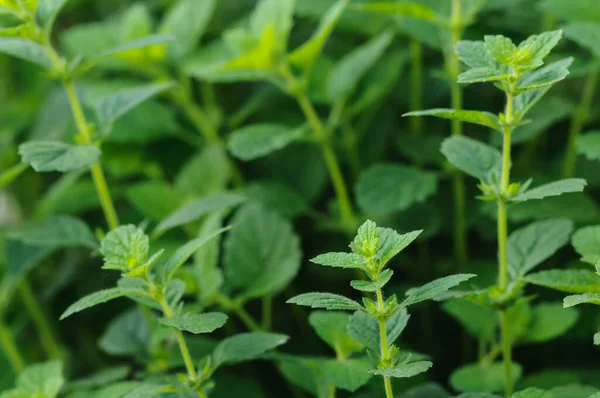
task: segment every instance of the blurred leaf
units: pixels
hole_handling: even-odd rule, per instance
[[[481,111],[459,110],[440,108],[406,113],[402,116],[434,116],[436,117],[454,120],[458,120],[463,122],[472,123],[484,126],[500,131],[502,131],[501,123],[498,117],[492,113]]]
[[[600,276],[590,270],[571,269],[563,270],[558,269],[542,271],[525,276],[525,281],[529,283],[554,289],[560,291],[570,293],[600,293]]]
[[[525,343],[539,343],[549,341],[561,336],[565,333],[576,323],[579,318],[579,313],[574,309],[563,309],[561,303],[544,303],[533,306],[533,309],[531,322],[526,333],[521,340]]]
[[[53,66],[52,62],[45,49],[32,41],[26,39],[13,37],[0,37],[0,53],[4,53],[38,65],[47,70],[50,70]]]
[[[19,152],[24,163],[29,163],[38,172],[47,172],[54,171],[65,172],[87,167],[98,161],[100,157],[101,152],[98,147],[90,145],[72,145],[57,141],[30,141],[19,146]]]
[[[257,124],[255,125],[246,126],[231,133],[228,143],[229,150],[235,157],[245,161],[252,160],[264,156],[281,149],[287,146],[293,142],[300,139],[305,135],[306,131],[304,126],[292,128],[283,125],[269,124]]]
[[[286,218],[294,218],[305,214],[311,210],[306,200],[295,190],[286,184],[269,180],[263,180],[246,184],[242,192],[248,199],[259,202],[267,207],[276,211]]]
[[[578,152],[586,157],[590,160],[600,160],[600,132],[594,131],[585,134],[579,137],[577,143]]]
[[[564,308],[567,308],[582,304],[587,303],[598,305],[600,305],[600,293],[584,293],[586,294],[568,296],[564,298],[563,303]]]
[[[582,256],[581,260],[588,263],[595,264],[600,260],[600,226],[587,226],[576,231],[573,235],[572,240],[572,244],[578,254]]]
[[[255,333],[242,333],[225,339],[220,342],[215,349],[212,356],[213,362],[213,366],[218,366],[226,364],[232,364],[241,362],[251,360],[259,356],[265,352],[275,348],[287,342],[288,336],[280,334],[257,332]]]
[[[192,197],[202,196],[216,193],[225,190],[231,174],[231,168],[225,147],[219,143],[207,144],[197,155],[187,161],[176,175],[174,185],[178,191]]]
[[[380,331],[378,321],[362,311],[356,311],[350,318],[347,327],[348,334],[353,338],[374,352],[380,351]],[[390,346],[397,340],[407,326],[410,316],[406,310],[402,310],[388,319],[386,322],[387,341]]]
[[[60,12],[67,0],[39,0],[36,11],[36,19],[39,23],[41,27],[44,27],[47,31],[51,31],[52,27],[57,16]]]
[[[226,314],[218,312],[212,312],[200,314],[196,313],[187,312],[170,318],[164,318],[160,319],[161,324],[178,329],[178,330],[185,331],[195,334],[206,333],[210,333],[217,329],[222,327],[226,322],[228,317]]]
[[[324,341],[335,351],[338,358],[347,358],[352,354],[359,351],[363,348],[362,344],[350,337],[347,330],[347,326],[350,318],[350,314],[332,312],[318,311],[313,311],[308,318],[310,324],[321,339]]]
[[[7,237],[11,239],[18,240],[28,245],[47,247],[65,247],[82,246],[94,249],[99,246],[92,232],[84,222],[74,217],[63,215],[57,215],[34,221],[29,221],[19,226],[8,231]]]
[[[504,367],[503,363],[499,362],[489,365],[482,365],[476,364],[466,365],[455,370],[450,377],[450,383],[454,389],[464,392],[492,392],[503,391],[505,386]],[[512,362],[512,383],[515,384],[521,376],[522,370],[521,366]]]
[[[181,198],[178,192],[166,182],[158,181],[145,181],[137,184],[128,189],[127,196],[134,206],[145,216],[157,221],[163,219],[177,209],[181,203]]]
[[[502,154],[494,148],[475,140],[466,137],[458,136],[445,139],[442,144],[441,151],[450,163],[462,171],[471,176],[489,183],[493,173],[500,174],[502,165]]]
[[[355,311],[363,308],[360,304],[346,297],[330,293],[319,293],[316,292],[312,293],[307,293],[298,295],[287,300],[286,303],[295,304],[303,306],[307,306],[313,308],[323,308],[329,310],[346,310]]]
[[[63,374],[62,364],[56,360],[36,364],[28,366],[18,377],[16,388],[9,391],[5,391],[2,396],[8,398],[32,397],[39,398],[53,398],[57,397],[65,381]]]
[[[538,3],[539,10],[559,18],[565,18],[571,20],[581,20],[600,21],[600,11],[597,6],[597,2],[593,0],[563,1],[565,0],[543,0]]]
[[[446,312],[460,323],[472,337],[485,339],[487,341],[491,340],[498,322],[496,313],[492,310],[474,303],[470,301],[458,299],[454,299],[444,302],[442,308]]]
[[[131,355],[141,357],[145,355],[150,343],[151,335],[148,325],[139,308],[133,308],[118,315],[109,322],[106,329],[98,342],[99,347],[105,352],[110,355],[121,356]]]

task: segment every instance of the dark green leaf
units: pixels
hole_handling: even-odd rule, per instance
[[[257,333],[243,333],[227,338],[219,343],[215,349],[212,356],[213,360],[213,366],[219,366],[223,364],[231,364],[251,360],[257,357],[265,352],[275,348],[287,342],[288,336],[280,334],[256,332]]]
[[[330,293],[321,293],[316,292],[312,293],[307,293],[298,295],[286,301],[288,303],[304,306],[308,306],[312,308],[323,308],[329,310],[347,310],[354,311],[359,310],[363,307],[358,303],[346,297]]]

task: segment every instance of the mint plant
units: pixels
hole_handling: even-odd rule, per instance
[[[361,304],[347,297],[330,293],[305,293],[291,298],[286,302],[298,305],[333,310],[355,311],[354,315],[348,326],[349,333],[366,346],[376,360],[376,368],[368,370],[369,373],[383,377],[386,398],[393,398],[391,378],[403,378],[412,377],[428,370],[433,364],[428,361],[413,361],[411,355],[403,355],[394,344],[395,339],[399,337],[399,333],[394,332],[388,337],[388,329],[397,324],[406,324],[407,320],[406,308],[410,306],[436,297],[474,276],[470,274],[459,274],[439,279],[409,292],[407,298],[399,302],[396,294],[384,299],[382,289],[391,279],[393,271],[387,267],[389,261],[416,239],[422,231],[415,231],[402,235],[391,229],[378,227],[373,221],[368,220],[359,228],[356,236],[350,246],[352,253],[337,252],[324,254],[315,257],[310,261],[323,266],[356,269],[364,272],[368,279],[351,281],[352,289],[373,294],[372,298],[364,297]],[[377,347],[373,347],[372,341],[378,341]],[[376,322],[377,326],[373,328],[372,322]],[[370,351],[374,348],[380,352]]]

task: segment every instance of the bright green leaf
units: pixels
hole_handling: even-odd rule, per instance
[[[115,47],[110,48],[98,54],[94,54],[92,58],[93,61],[97,61],[101,59],[124,53],[129,51],[157,45],[161,45],[174,40],[173,36],[161,35],[150,35],[143,37],[137,38],[127,42],[120,44]]]
[[[322,254],[310,260],[312,262],[320,265],[332,267],[349,268],[355,268],[359,269],[365,266],[366,263],[364,257],[357,254],[351,253],[325,253],[327,254]]]
[[[36,11],[36,18],[40,25],[48,31],[52,29],[52,26],[57,16],[67,1],[68,0],[39,0]]]
[[[526,40],[519,44],[518,50],[513,61],[516,66],[521,69],[532,69],[540,66],[543,64],[543,60],[551,51],[555,47],[562,37],[562,30],[555,30],[528,37]]]
[[[230,151],[235,157],[245,161],[253,160],[262,157],[279,150],[302,138],[306,132],[304,126],[292,128],[284,125],[270,124],[259,124],[244,127],[231,133],[228,143],[228,147]]]
[[[499,151],[492,147],[473,139],[461,136],[456,136],[446,139],[442,144],[441,151],[450,163],[462,171],[478,179],[486,182],[490,182],[493,173],[500,173],[502,166],[502,155]]]
[[[438,19],[438,17],[434,9],[418,2],[405,1],[401,2],[394,2],[389,1],[385,2],[376,2],[361,4],[360,3],[351,5],[350,9],[357,11],[369,12],[420,19],[425,21],[434,22]]]
[[[372,374],[379,375],[386,377],[401,378],[409,378],[425,372],[429,370],[433,365],[433,363],[429,361],[418,361],[413,363],[403,364],[399,364],[392,368],[378,369],[368,371]]]
[[[66,309],[61,316],[60,321],[74,314],[97,305],[108,302],[108,301],[125,296],[138,293],[138,290],[126,290],[119,287],[115,287],[98,291],[90,294],[80,299]]]
[[[487,67],[482,68],[476,68],[470,69],[460,74],[457,81],[459,83],[466,84],[475,83],[496,81],[503,80],[511,76],[505,71],[498,69]]]
[[[380,243],[380,231],[375,222],[367,219],[358,229],[357,234],[352,242],[349,246],[355,254],[366,258],[371,257],[376,253]]]
[[[0,395],[3,398],[53,398],[57,397],[65,381],[62,374],[63,370],[61,362],[54,360],[48,362],[30,365],[18,376],[16,388],[5,392]]]
[[[584,293],[586,294],[568,296],[564,298],[563,303],[564,308],[569,308],[581,304],[588,303],[598,305],[600,305],[600,293]]]
[[[147,260],[149,248],[149,239],[142,229],[130,224],[119,227],[109,232],[104,238],[101,243],[101,252],[104,258],[103,269],[112,269],[124,271],[129,271],[143,265]]]
[[[45,49],[32,41],[26,39],[13,37],[0,37],[0,53],[4,53],[21,59],[38,65],[47,70],[51,69],[53,66],[52,62]]]
[[[378,248],[375,254],[375,258],[378,264],[382,267],[389,261],[414,241],[423,231],[421,230],[414,231],[404,234],[400,234],[394,230],[389,228],[378,228],[380,239]]]
[[[600,276],[590,270],[573,269],[563,270],[558,269],[542,271],[532,274],[526,276],[524,281],[537,285],[568,293],[600,293]]]
[[[454,49],[460,60],[466,65],[471,68],[477,68],[475,69],[483,68],[498,69],[499,65],[487,50],[485,42],[481,41],[476,41],[462,40],[457,43]]]
[[[101,152],[98,147],[90,145],[72,145],[57,141],[30,141],[19,146],[19,151],[23,163],[29,163],[38,172],[48,172],[53,171],[66,172],[87,167],[98,161]]]
[[[539,343],[552,340],[562,335],[566,332],[576,323],[579,318],[579,313],[574,309],[570,308],[564,309],[561,303],[542,303],[533,307],[531,322],[528,327],[527,332],[520,340],[525,343]]]
[[[513,59],[517,51],[517,48],[510,38],[505,37],[501,35],[486,35],[484,37],[485,45],[487,50],[494,59],[501,64],[506,65],[510,65],[513,63]]]
[[[572,244],[578,254],[582,256],[581,260],[588,263],[595,264],[600,260],[600,226],[587,226],[576,231],[573,235],[572,240]]]
[[[450,377],[450,383],[454,389],[464,392],[492,392],[503,391],[505,386],[504,365],[501,361],[489,365],[473,364],[464,366],[459,368],[452,373]],[[521,366],[513,362],[511,374],[513,385],[517,382],[521,376],[522,370]]]
[[[217,329],[222,327],[226,322],[228,318],[226,314],[218,312],[212,312],[199,314],[197,313],[188,312],[169,318],[163,318],[159,321],[164,325],[195,334],[210,333]]]
[[[286,303],[297,304],[297,305],[306,306],[313,308],[323,308],[329,310],[347,310],[354,311],[359,310],[363,307],[358,303],[348,298],[340,295],[329,293],[321,293],[316,292],[310,293],[301,294],[287,300]]]
[[[460,110],[441,108],[436,108],[428,110],[411,112],[402,115],[404,116],[433,116],[446,119],[457,120],[464,122],[476,124],[488,127],[502,132],[502,128],[500,120],[497,116],[489,112],[482,111]]]
[[[99,247],[92,232],[84,222],[71,216],[63,215],[55,215],[36,221],[30,221],[8,231],[7,235],[9,238],[21,241],[29,245],[51,247],[62,247],[85,246],[93,249]]]

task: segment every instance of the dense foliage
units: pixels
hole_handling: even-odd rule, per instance
[[[134,1],[0,0],[0,398],[228,397],[407,398],[600,398],[600,367],[595,346],[600,346],[600,313],[593,304],[600,305],[600,131],[593,131],[600,111],[596,97],[600,67],[600,2],[594,0],[159,0]]]

